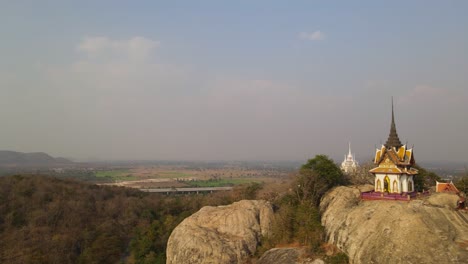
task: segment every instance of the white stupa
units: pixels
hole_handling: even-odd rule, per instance
[[[358,166],[358,162],[356,161],[354,156],[351,152],[350,142],[349,145],[349,151],[347,155],[345,155],[344,160],[341,165],[341,170],[346,173],[351,173],[356,171]]]

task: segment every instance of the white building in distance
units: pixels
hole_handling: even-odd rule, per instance
[[[356,172],[358,166],[358,162],[355,160],[355,156],[351,153],[351,149],[350,144],[349,142],[349,151],[347,155],[345,155],[344,160],[341,165],[341,170],[346,173],[349,173]]]

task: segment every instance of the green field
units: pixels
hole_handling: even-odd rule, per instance
[[[96,171],[94,175],[98,178],[106,178],[110,180],[115,182],[120,181],[124,181],[135,180],[139,179],[137,177],[133,176],[129,170],[111,170],[107,171]]]
[[[258,180],[246,179],[222,179],[218,180],[201,180],[185,182],[191,186],[196,187],[217,187],[232,186],[251,183],[258,183],[262,182]]]

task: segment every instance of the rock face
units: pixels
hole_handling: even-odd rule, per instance
[[[243,200],[227,206],[212,207],[208,206],[202,208],[198,212],[187,218],[174,229],[168,241],[167,250],[167,263],[175,264],[192,263],[242,263],[255,253],[259,240],[270,232],[271,224],[273,217],[273,210],[271,204],[265,201],[249,200]]]
[[[270,264],[274,263],[289,264],[322,264],[326,263],[323,260],[319,259],[312,260],[311,258],[304,258],[303,255],[306,254],[304,248],[292,247],[294,248],[275,248],[271,249],[264,253],[260,259],[255,263],[260,264]]]
[[[363,188],[338,187],[324,196],[320,205],[322,216],[322,223],[325,227],[328,241],[347,253],[352,263],[465,263],[468,259],[468,225],[453,209],[458,199],[456,195],[437,193],[428,197],[407,202],[397,201],[360,201],[360,192]]]

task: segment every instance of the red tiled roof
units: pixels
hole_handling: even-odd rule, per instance
[[[446,192],[459,193],[459,191],[456,187],[452,182],[448,183],[444,183],[436,182],[436,192]]]

